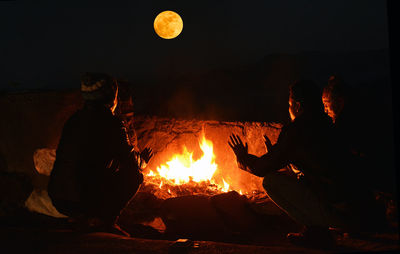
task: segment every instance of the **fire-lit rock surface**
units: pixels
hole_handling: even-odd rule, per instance
[[[135,121],[135,127],[137,135],[139,148],[150,147],[154,150],[155,155],[145,170],[145,175],[149,170],[156,171],[157,167],[172,158],[173,155],[182,153],[183,146],[186,146],[188,150],[194,152],[194,159],[200,157],[202,153],[199,146],[199,139],[203,130],[206,138],[212,142],[215,156],[215,161],[219,168],[215,173],[214,178],[220,181],[223,179],[230,185],[230,189],[238,191],[242,190],[245,193],[250,193],[254,190],[262,190],[262,179],[241,170],[237,167],[236,158],[228,144],[229,136],[233,133],[238,134],[249,146],[249,152],[259,156],[266,152],[263,135],[267,135],[274,144],[279,136],[281,125],[272,123],[244,122],[231,122],[209,121],[163,119],[155,117],[138,117]]]

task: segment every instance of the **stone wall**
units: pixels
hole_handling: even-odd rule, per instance
[[[135,120],[135,127],[138,140],[138,148],[151,147],[155,153],[154,157],[150,162],[146,169],[155,171],[157,167],[172,158],[172,154],[180,154],[183,150],[183,145],[187,147],[188,151],[193,151],[193,155],[194,159],[199,158],[202,154],[199,144],[199,140],[203,132],[206,139],[212,141],[215,155],[215,161],[218,167],[214,177],[218,178],[222,178],[232,186],[236,190],[249,191],[262,189],[261,184],[261,179],[239,169],[238,169],[235,156],[228,144],[229,136],[233,133],[238,134],[249,146],[249,152],[258,156],[262,155],[266,152],[263,135],[267,135],[274,144],[279,136],[281,125],[273,123],[247,122],[233,122],[211,121],[187,120],[165,119],[154,117],[137,117]]]
[[[221,175],[226,181],[235,186],[248,189],[260,187],[260,179],[238,169],[236,163],[234,155],[227,143],[230,134],[235,133],[241,136],[249,145],[249,152],[260,155],[266,152],[263,142],[263,134],[268,135],[274,144],[280,132],[280,125],[271,123],[247,122],[231,122],[170,119],[166,118],[138,116],[135,119],[135,125],[138,141],[138,148],[142,149],[147,146],[153,148],[155,155],[147,168],[155,170],[157,166],[167,161],[173,153],[180,153],[184,145],[194,153],[194,158],[201,156],[201,151],[198,144],[198,140],[203,129],[206,138],[213,142],[216,161],[219,167],[216,176]],[[45,148],[56,149],[64,123],[76,110],[82,106],[82,100],[78,90],[67,92],[57,92],[14,94],[5,95],[0,98],[0,112],[2,120],[0,122],[0,145],[1,171],[22,173],[30,177],[35,184],[45,188],[46,183],[37,172],[34,165],[33,156],[38,149]]]

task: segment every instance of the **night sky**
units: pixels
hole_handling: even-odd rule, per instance
[[[79,76],[86,71],[100,71],[109,73],[121,79],[134,80],[151,80],[170,74],[184,74],[252,63],[271,53],[294,53],[304,51],[346,51],[380,49],[388,49],[388,37],[386,1],[380,0],[323,0],[227,1],[92,1],[16,1],[0,1],[1,54],[0,59],[0,90],[25,89],[54,89],[79,87]],[[172,10],[180,14],[184,22],[183,31],[176,39],[168,40],[159,38],[154,31],[153,22],[156,15],[165,10]]]

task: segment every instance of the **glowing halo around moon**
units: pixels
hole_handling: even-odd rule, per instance
[[[157,15],[154,21],[154,29],[158,36],[165,39],[171,39],[175,38],[182,32],[183,28],[183,21],[179,15],[175,12],[171,11],[163,11]]]

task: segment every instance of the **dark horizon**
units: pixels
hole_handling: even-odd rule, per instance
[[[362,86],[366,84],[371,84],[379,80],[388,80],[384,85],[386,89],[389,85],[390,73],[390,48],[381,48],[383,49],[340,51],[316,51],[290,52],[275,52],[258,58],[251,62],[245,62],[209,68],[199,68],[186,71],[174,69],[174,65],[164,68],[167,70],[157,73],[157,75],[149,74],[137,75],[133,73],[118,76],[111,72],[107,71],[102,71],[113,76],[118,80],[129,82],[136,85],[157,86],[161,83],[166,81],[186,79],[194,76],[199,77],[207,76],[211,73],[222,72],[231,72],[247,69],[249,74],[254,71],[251,67],[260,68],[269,58],[280,57],[286,57],[301,58],[309,64],[308,69],[302,76],[308,75],[307,78],[312,79],[320,86],[324,86],[329,76],[335,74],[342,76],[350,86]],[[6,83],[1,83],[0,91],[6,92],[43,91],[80,89],[80,76],[85,72],[96,72],[96,70],[86,70],[64,78],[64,80],[50,80],[45,83],[23,83],[13,80]],[[364,63],[364,67],[358,67],[356,73],[349,70],[356,60],[354,56],[371,57]],[[376,57],[379,57],[379,61],[374,61]],[[331,57],[323,59],[324,56]],[[339,63],[340,59],[345,61]],[[314,58],[319,58],[317,62]]]
[[[96,1],[95,5],[84,3],[75,4],[68,1],[63,4],[47,2],[33,3],[27,1],[17,0],[0,3],[1,26],[4,36],[1,43],[3,66],[0,70],[0,90],[46,89],[55,90],[66,88],[79,87],[79,77],[85,71],[106,72],[122,79],[147,81],[163,80],[169,76],[182,76],[238,67],[253,64],[271,54],[294,54],[313,51],[322,52],[345,52],[379,50],[389,49],[386,1],[341,1],[321,2],[316,0],[243,3],[239,1],[205,1],[199,2],[171,1],[167,3],[160,1],[121,4]],[[184,23],[182,34],[171,40],[165,40],[158,37],[153,28],[153,21],[156,15],[163,10],[174,10],[180,14]]]

